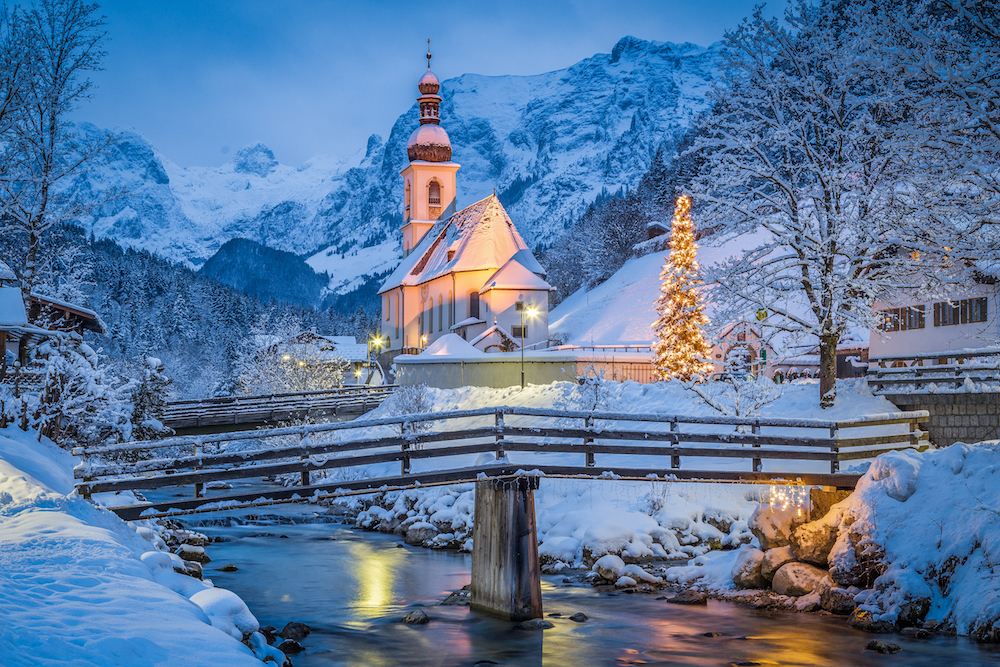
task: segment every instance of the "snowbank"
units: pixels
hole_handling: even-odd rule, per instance
[[[888,632],[914,625],[972,636],[982,642],[1000,643],[1000,488],[996,483],[1000,458],[1000,440],[968,445],[959,443],[939,450],[890,452],[877,457],[859,482],[855,491],[820,519],[798,526],[790,536],[791,555],[800,561],[813,562],[819,568],[792,562],[781,566],[778,572],[790,567],[809,568],[817,577],[815,590],[788,592],[799,600],[789,605],[801,609],[821,607],[835,613],[851,614],[850,625],[875,632]],[[665,580],[682,585],[714,591],[726,597],[736,598],[734,578],[740,570],[738,552],[708,554],[686,566],[667,569]],[[765,564],[771,554],[790,547],[784,546],[763,553]],[[751,529],[757,532],[756,518],[751,518]]]
[[[173,572],[176,556],[156,549],[163,544],[153,531],[144,528],[137,531],[112,514],[97,508],[73,493],[72,476],[73,459],[64,451],[14,427],[0,430],[0,591],[0,663],[6,667],[60,665],[114,666],[127,665],[262,665],[245,644],[212,626],[213,619],[190,597],[214,590],[212,584]],[[257,623],[248,612],[230,616],[232,622],[245,630]],[[226,610],[214,606],[209,610],[222,621]]]

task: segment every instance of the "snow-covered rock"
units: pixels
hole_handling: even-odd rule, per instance
[[[241,641],[245,641],[251,635],[259,630],[259,623],[242,599],[233,592],[219,588],[208,588],[191,596],[190,600],[204,611],[211,622],[212,626]]]
[[[811,593],[817,589],[823,579],[827,576],[827,572],[806,563],[791,562],[784,565],[775,572],[772,582],[772,590],[779,594],[797,597]]]
[[[795,556],[790,546],[775,547],[765,552],[761,564],[761,574],[768,582],[772,580],[775,572],[782,566],[787,563],[795,561]]]
[[[772,504],[761,503],[750,517],[749,529],[758,540],[762,550],[767,551],[775,548],[790,545],[792,531],[807,520],[801,515],[796,507],[792,506],[783,509]]]
[[[823,568],[828,566],[829,555],[839,536],[839,526],[842,520],[841,514],[836,511],[832,511],[824,518],[800,525],[793,530],[790,539],[790,547],[798,560]]]
[[[762,564],[765,554],[759,549],[746,545],[741,548],[732,570],[733,581],[739,588],[756,589],[767,587],[767,581],[762,572]]]
[[[618,579],[625,567],[624,561],[616,555],[608,554],[598,559],[592,567],[593,571],[598,573],[603,578],[609,581],[615,581]]]

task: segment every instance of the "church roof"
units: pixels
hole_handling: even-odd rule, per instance
[[[493,289],[530,290],[543,290],[547,291],[553,289],[550,285],[536,274],[520,263],[515,255],[487,280],[484,286],[480,291],[481,294]]]
[[[456,213],[446,220],[439,221],[427,232],[411,254],[407,256],[382,285],[379,294],[404,285],[419,285],[452,273],[482,270],[497,270],[506,264],[510,258],[527,247],[496,195],[490,195]]]

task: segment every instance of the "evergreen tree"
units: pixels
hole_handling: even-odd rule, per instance
[[[166,407],[167,390],[172,381],[166,375],[164,365],[160,359],[153,357],[144,357],[142,367],[142,373],[132,397],[133,410],[132,415],[133,430],[132,438],[138,440],[147,440],[173,433],[170,429],[164,426],[161,421]]]
[[[694,239],[694,226],[689,213],[690,201],[685,195],[677,199],[672,225],[669,256],[661,274],[661,292],[656,304],[659,317],[653,326],[656,337],[654,367],[657,377],[661,379],[676,378],[688,382],[697,375],[706,373],[712,366],[706,361],[712,349],[704,337],[703,330],[708,321],[695,288],[702,282],[698,279],[697,246]]]

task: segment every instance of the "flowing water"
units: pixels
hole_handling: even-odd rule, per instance
[[[471,555],[404,546],[397,537],[354,530],[341,524],[308,522],[311,509],[279,510],[297,522],[230,526],[198,525],[204,521],[192,516],[186,523],[212,536],[230,540],[208,546],[212,562],[205,566],[205,576],[242,596],[262,624],[280,628],[288,621],[306,622],[314,631],[301,642],[307,650],[292,657],[296,667],[441,665],[470,666],[482,661],[513,665],[706,665],[897,666],[1000,665],[1000,647],[982,647],[964,638],[940,637],[925,640],[870,635],[848,628],[843,618],[814,614],[758,611],[711,599],[706,607],[673,606],[653,595],[600,592],[587,584],[563,582],[565,575],[543,576],[542,587],[545,614],[560,613],[563,618],[549,617],[556,627],[543,631],[514,630],[514,624],[456,606],[438,606],[446,596],[470,582]],[[901,645],[902,651],[890,656],[863,650],[873,637]],[[425,626],[401,624],[402,616],[419,607],[433,619]],[[590,618],[584,623],[571,622],[567,617],[581,611]],[[230,562],[240,569],[228,574],[217,570]]]

